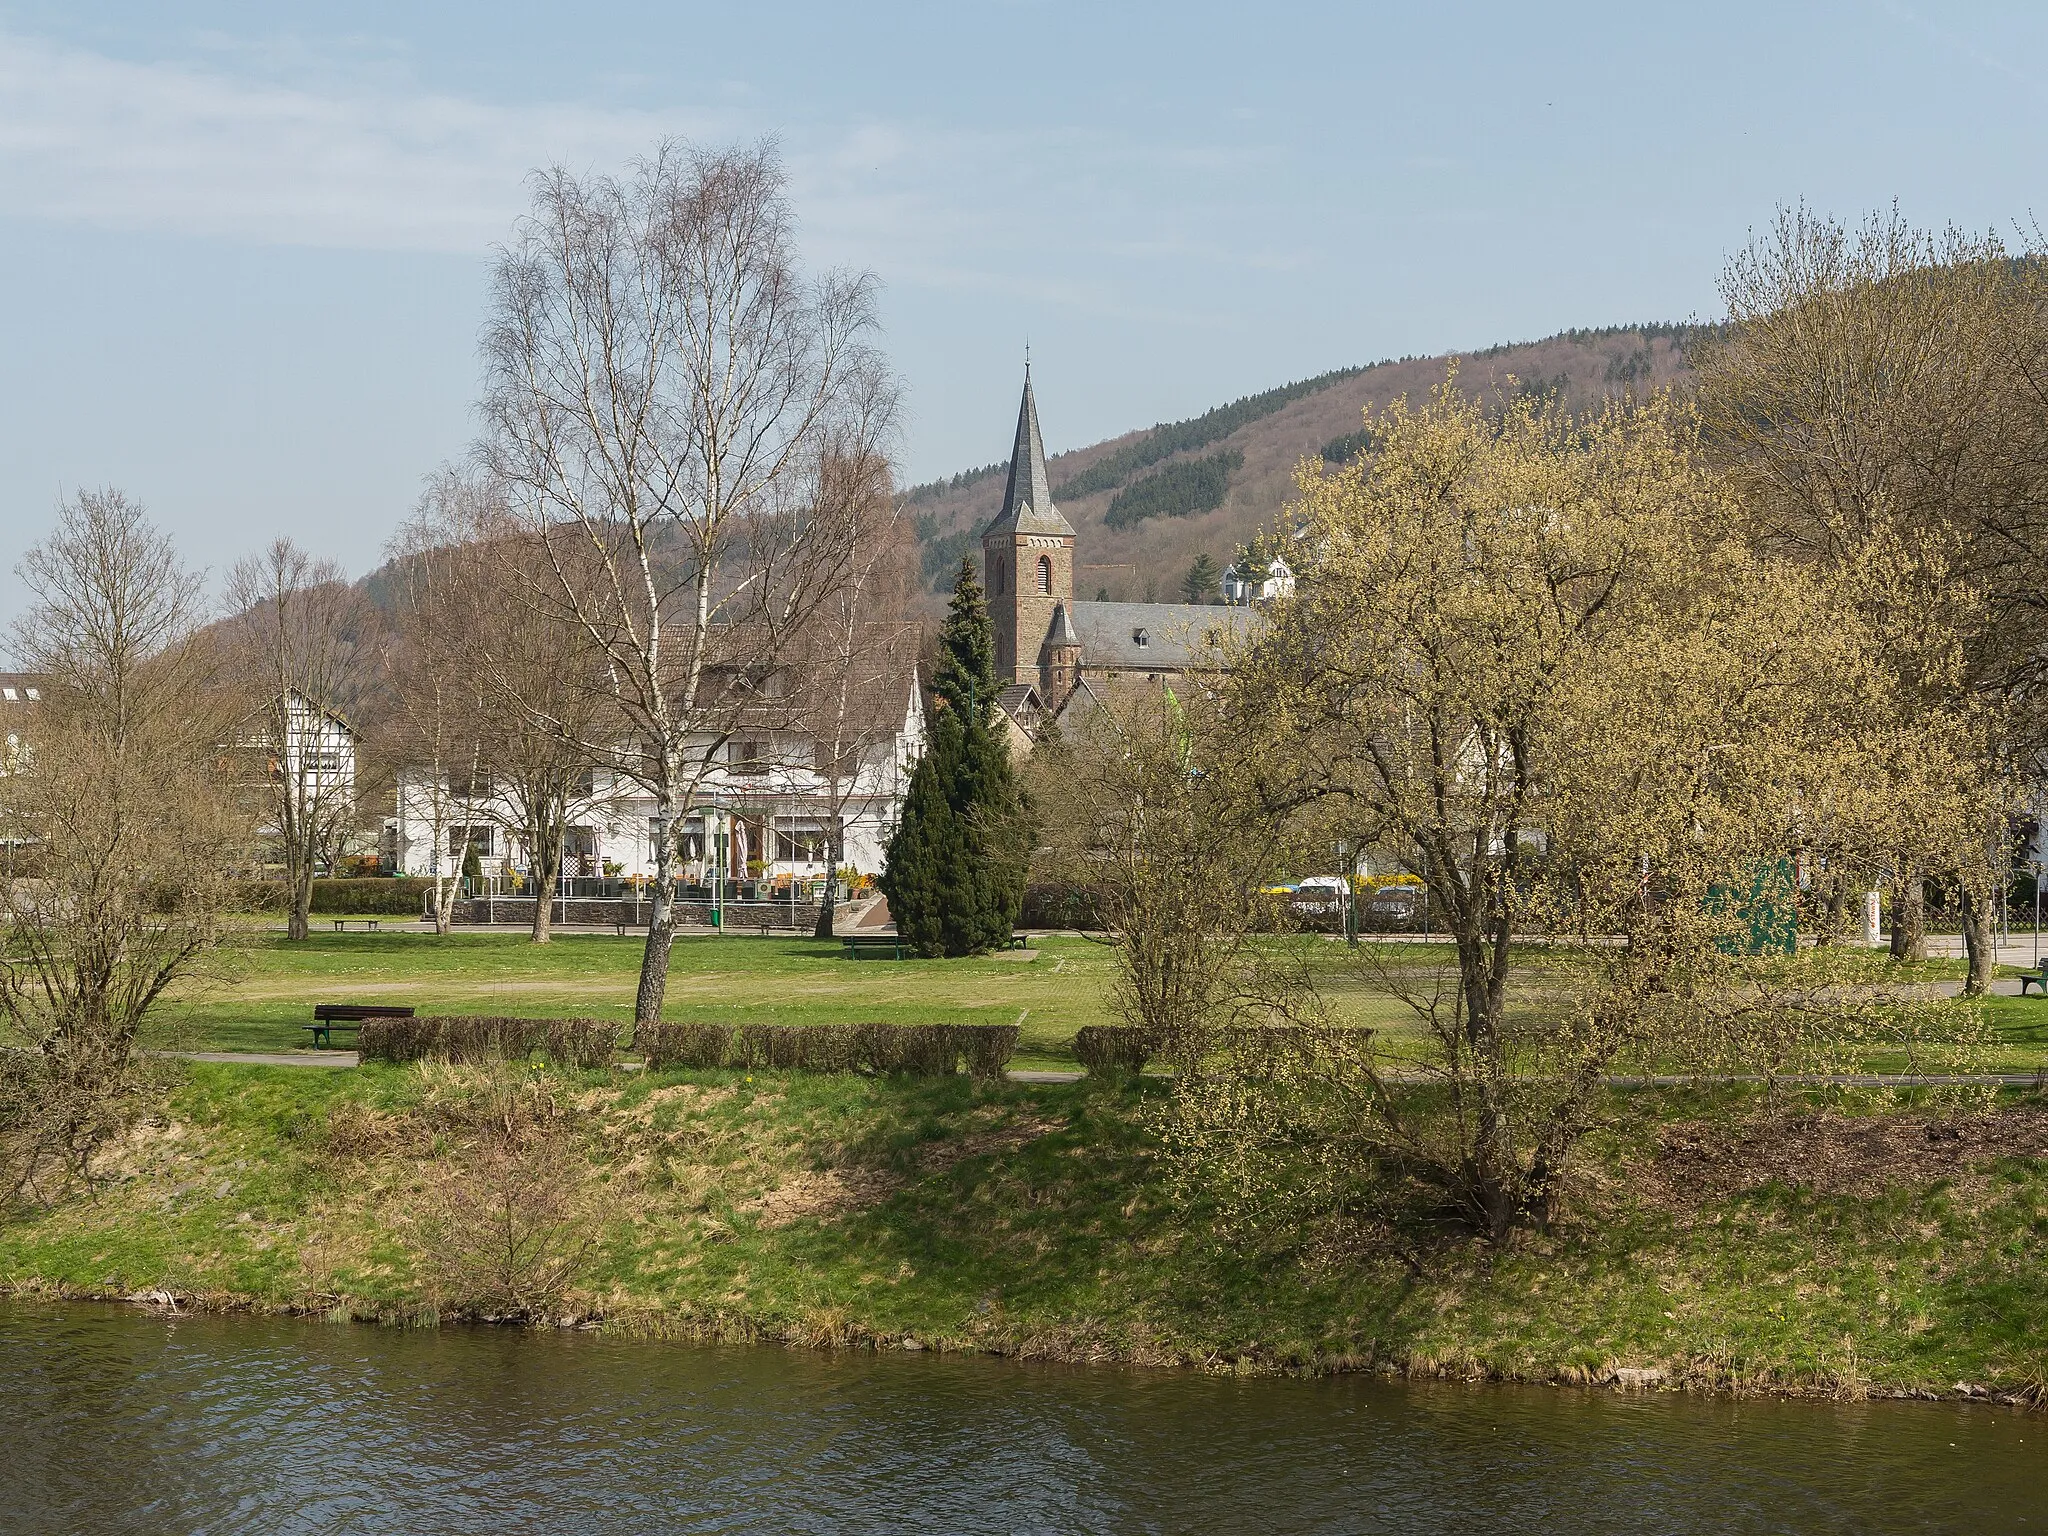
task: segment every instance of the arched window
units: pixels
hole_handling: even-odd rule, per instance
[[[993,564],[991,571],[993,582],[993,590],[998,596],[1003,592],[1004,567],[999,564]]]
[[[1037,589],[1040,594],[1049,594],[1052,586],[1052,566],[1049,557],[1041,555],[1037,564]]]

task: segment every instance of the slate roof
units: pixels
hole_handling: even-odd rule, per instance
[[[1108,667],[1153,670],[1181,670],[1215,663],[1213,633],[1219,641],[1241,635],[1254,618],[1250,610],[1220,606],[1076,601],[1065,605],[1081,648],[1081,665],[1092,670]]]
[[[1021,710],[1028,708],[1035,713],[1040,708],[1035,688],[1028,683],[1012,683],[1004,688],[998,696],[997,704],[1007,716],[1018,718]]]
[[[1027,368],[1014,445],[1002,507],[983,535],[1005,532],[1073,537],[1075,531],[1053,503],[1032,386]]]
[[[1053,620],[1043,645],[1048,648],[1058,648],[1075,645],[1079,643],[1069,619],[1067,601],[1061,601],[1056,606]]]

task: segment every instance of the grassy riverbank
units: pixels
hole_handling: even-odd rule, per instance
[[[1629,1367],[1702,1388],[1820,1391],[1842,1396],[1979,1386],[2039,1395],[2048,1375],[2048,1108],[2032,1097],[1933,1135],[1912,1117],[1753,1120],[1733,1139],[1687,1131],[1698,1104],[1667,1097],[1661,1124],[1632,1142],[1604,1141],[1566,1224],[1499,1256],[1455,1241],[1407,1259],[1334,1229],[1265,1249],[1212,1239],[1202,1211],[1174,1199],[1153,1125],[1158,1085],[1031,1086],[717,1073],[525,1078],[508,1086],[472,1071],[420,1068],[327,1072],[197,1065],[174,1095],[169,1120],[123,1146],[106,1189],[0,1228],[0,1286],[116,1296],[159,1287],[198,1301],[418,1321],[455,1305],[450,1272],[429,1255],[451,1230],[448,1190],[475,1175],[476,1136],[511,1115],[557,1152],[525,1177],[559,1241],[596,1235],[561,1307],[633,1331],[845,1345],[873,1343],[1242,1368],[1383,1368],[1541,1380],[1598,1378]]]

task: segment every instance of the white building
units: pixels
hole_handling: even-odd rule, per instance
[[[1278,555],[1261,566],[1243,567],[1234,563],[1225,569],[1220,584],[1225,602],[1235,606],[1251,605],[1290,595],[1294,591],[1296,578],[1290,566]]]
[[[834,818],[841,824],[842,864],[864,873],[879,873],[926,738],[920,691],[914,671],[902,680],[901,709],[844,770],[836,788],[825,768],[821,746],[809,733],[785,729],[737,730],[722,743],[707,735],[699,749],[710,756],[697,793],[673,836],[681,883],[708,885],[717,869],[729,881],[772,884],[829,875]],[[518,831],[517,807],[497,791],[477,785],[478,798],[444,794],[440,840],[436,841],[433,785],[418,771],[400,776],[395,816],[386,824],[386,851],[402,874],[453,874],[472,845],[493,882],[528,874],[533,860]],[[584,895],[589,888],[568,882],[649,879],[662,832],[651,793],[611,770],[597,770],[570,809],[562,872],[565,895]]]

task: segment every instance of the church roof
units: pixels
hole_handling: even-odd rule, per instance
[[[1076,532],[1054,505],[1030,377],[1027,368],[1014,445],[1002,507],[983,535],[1003,532],[1071,536]]]
[[[1076,601],[1061,607],[1070,610],[1070,621],[1082,652],[1082,663],[1090,669],[1117,668],[1176,671],[1216,663],[1215,649],[1243,632],[1253,620],[1250,610],[1220,606]]]

